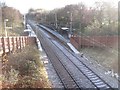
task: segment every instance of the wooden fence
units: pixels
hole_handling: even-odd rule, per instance
[[[31,45],[36,44],[36,37],[20,36],[16,36],[18,37],[0,37],[0,55],[2,55],[8,52],[12,52],[13,51],[24,48],[26,45]]]

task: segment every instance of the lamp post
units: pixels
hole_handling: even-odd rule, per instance
[[[72,34],[72,25],[73,17],[72,19],[73,16],[71,12],[70,14],[70,34]]]
[[[83,14],[82,9],[83,11],[83,6],[81,6],[80,9],[81,9],[80,14],[80,32],[81,40],[80,38],[81,42],[81,49],[82,47],[82,24]]]
[[[7,33],[6,26],[6,22],[9,20],[7,19],[4,20],[4,25],[5,33],[5,37],[7,37]]]
[[[57,19],[57,13],[55,13],[55,24],[56,30],[58,28]]]
[[[72,32],[72,28],[73,16],[72,12],[67,11],[69,12],[66,13],[70,14],[70,29],[69,34],[70,32],[69,37],[71,37]]]

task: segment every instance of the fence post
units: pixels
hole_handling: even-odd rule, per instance
[[[25,37],[25,47],[27,44],[27,37]]]
[[[8,36],[7,40],[8,44],[7,42],[9,53],[10,51],[10,39],[9,41],[10,38]]]
[[[21,38],[22,40],[22,48],[24,48],[25,47],[23,41],[23,37]]]
[[[4,38],[3,36],[1,42],[2,40],[2,42],[3,54],[4,56],[5,52],[5,45]]]
[[[25,42],[26,38],[27,37],[23,37],[23,45],[25,48],[26,44],[26,40]]]
[[[16,50],[15,49],[14,37],[12,37],[12,47],[13,47],[12,51]]]
[[[16,49],[18,49],[18,45],[17,36],[16,39]]]
[[[24,47],[26,44],[26,37],[23,37],[24,41]]]
[[[23,37],[23,46],[25,47],[26,46],[25,39],[27,37]]]
[[[28,37],[26,37],[26,45],[28,45]]]
[[[18,47],[17,45],[18,48],[16,49],[19,49],[19,37],[17,37],[17,43]]]
[[[20,51],[21,49],[21,37],[19,37],[20,47]]]

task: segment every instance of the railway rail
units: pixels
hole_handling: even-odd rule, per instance
[[[42,43],[41,43],[43,48],[47,55],[48,56],[49,56],[50,61],[51,59],[52,64],[56,71],[63,84],[64,87],[67,88],[79,88],[77,84],[76,86],[76,83],[74,79],[72,77],[70,73],[66,70],[64,66],[60,61],[58,57],[56,56],[55,52],[53,52],[52,48],[49,46],[51,46],[49,41],[48,40],[48,35],[46,39],[46,37],[41,35],[40,38],[40,39]]]
[[[55,38],[56,38],[55,34],[53,35],[52,36],[54,36],[52,39],[51,34],[53,33],[49,32],[50,31],[45,29],[48,29],[49,28],[44,28],[44,26],[42,26],[42,29],[39,25],[39,32],[37,34],[39,39],[40,39],[42,46],[48,57],[52,63],[52,64],[58,75],[65,88],[83,89],[84,88],[93,88],[97,90],[104,90],[108,89],[111,90],[115,90],[112,87],[101,78],[85,64],[80,60],[80,58],[75,55],[69,50],[63,46],[58,42],[54,39]],[[60,36],[60,41],[61,43],[61,40],[63,40],[62,43],[63,41],[65,44],[66,40],[65,43],[64,41]],[[56,37],[58,38],[59,38],[59,36]],[[45,31],[43,30],[47,30]]]
[[[95,74],[94,72],[88,68],[86,65],[79,60],[80,59],[74,56],[70,53],[68,51],[66,52],[63,47],[61,47],[57,42],[53,42],[56,45],[56,47],[58,47],[60,51],[61,50],[63,54],[68,58],[69,58],[70,61],[72,62],[93,84],[96,88],[102,88],[102,89],[105,89],[105,88],[111,88],[111,86],[108,85],[104,80],[101,79],[98,75]],[[79,66],[78,63],[74,62],[73,60],[77,59],[77,60],[79,60]],[[69,53],[69,54],[66,54],[66,53]],[[73,58],[71,59],[71,58]],[[64,52],[65,51],[65,52]],[[70,55],[71,54],[71,55]]]

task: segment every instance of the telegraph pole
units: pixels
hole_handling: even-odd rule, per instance
[[[57,19],[57,14],[55,12],[55,24],[56,30],[58,28]]]
[[[70,13],[70,34],[72,34],[72,27],[73,17],[72,13]]]
[[[68,36],[70,39],[72,32],[72,28],[73,16],[72,12],[70,13],[69,11],[66,13],[70,14],[70,28]]]

